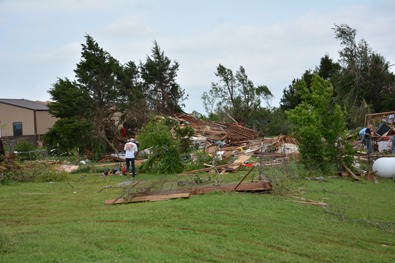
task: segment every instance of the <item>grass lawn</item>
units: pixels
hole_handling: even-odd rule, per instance
[[[14,183],[0,187],[0,262],[278,262],[395,262],[395,226],[380,222],[381,227],[390,226],[385,230],[365,221],[352,222],[352,220],[375,220],[389,222],[395,222],[395,184],[393,180],[381,179],[379,184],[364,180],[360,183],[341,179],[329,178],[327,183],[300,179],[286,187],[295,192],[305,191],[303,197],[327,203],[329,211],[345,213],[347,221],[343,222],[341,217],[326,212],[322,207],[285,201],[294,199],[277,194],[239,193],[214,193],[183,199],[155,202],[104,206],[104,200],[118,197],[125,190],[114,187],[97,192],[105,186],[129,180],[125,177],[83,177],[73,174],[70,182],[42,183]],[[159,176],[141,174],[137,179],[153,180]],[[20,195],[16,193],[57,193],[36,195]]]

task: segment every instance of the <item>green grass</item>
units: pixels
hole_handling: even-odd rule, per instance
[[[184,199],[156,202],[104,206],[104,200],[118,197],[125,189],[111,188],[98,192],[102,187],[124,181],[127,177],[83,177],[73,174],[71,182],[45,183],[12,183],[6,186],[0,186],[0,262],[7,262],[283,262],[395,262],[395,246],[394,225],[386,231],[365,222],[350,222],[361,219],[395,222],[395,184],[392,180],[380,179],[380,185],[367,181],[360,183],[339,179],[328,179],[329,183],[304,180],[294,181],[286,187],[294,192],[305,191],[303,197],[326,202],[330,211],[338,212],[350,207],[345,213],[348,221],[342,222],[341,217],[326,213],[322,207],[283,201],[285,197],[277,194],[229,193],[213,193]],[[223,176],[224,181],[235,181],[247,172]],[[152,180],[165,178],[157,175],[138,175],[136,179]],[[22,193],[58,193],[53,195],[16,195]],[[182,177],[172,176],[178,180]]]

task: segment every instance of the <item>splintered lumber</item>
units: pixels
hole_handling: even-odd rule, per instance
[[[356,176],[343,162],[343,167],[350,173],[353,178],[354,179],[358,181],[361,181],[361,179]]]
[[[247,160],[252,157],[247,155],[242,155],[242,157],[241,157],[233,163],[231,164],[226,164],[215,166],[217,169],[229,167],[233,169],[235,169],[237,168]],[[200,172],[208,172],[214,168],[212,167],[208,167],[210,168],[204,168],[196,170],[188,171],[182,174],[178,174],[181,175],[187,174],[189,175],[194,174]]]
[[[121,199],[114,201],[116,199],[105,200],[105,204],[108,205],[113,202],[115,203],[113,204],[131,203],[144,202],[148,201],[152,202],[157,201],[162,201],[172,199],[186,198],[190,198],[192,194],[188,193],[179,193],[179,194],[159,195],[154,195],[135,197],[135,198],[124,200],[126,199]]]
[[[231,165],[228,167],[235,169],[236,169],[242,164],[246,161],[250,159],[252,157],[248,155],[240,155],[238,159],[234,162],[235,163]]]
[[[183,190],[182,192],[185,193],[189,193],[192,195],[197,195],[210,193],[216,191],[229,192],[234,191],[236,186],[237,186],[237,192],[250,191],[265,191],[270,190],[272,189],[272,185],[270,182],[266,181],[258,181],[254,182],[248,183],[243,183],[238,186],[235,184],[228,185],[222,186],[211,186],[195,187],[188,189]]]
[[[177,194],[161,195],[154,195],[146,196],[136,197],[131,200],[131,202],[135,203],[136,202],[141,202],[150,201],[150,202],[166,200],[173,199],[185,198],[189,198],[191,197],[190,193],[181,193]]]
[[[133,187],[134,187],[142,181],[144,179],[141,179],[130,188],[121,195],[111,203],[108,205],[111,205],[115,203],[117,201],[123,196],[127,193],[131,191]]]

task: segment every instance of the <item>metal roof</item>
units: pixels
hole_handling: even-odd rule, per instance
[[[48,109],[47,105],[41,102],[33,101],[25,99],[4,99],[0,98],[0,103],[2,103],[18,107],[34,110],[43,111],[47,111]]]

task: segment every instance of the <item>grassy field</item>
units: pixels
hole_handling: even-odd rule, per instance
[[[395,226],[386,222],[395,222],[395,184],[393,180],[381,179],[379,185],[365,180],[361,183],[342,179],[326,178],[327,182],[302,179],[288,183],[282,187],[291,193],[303,193],[303,197],[328,203],[327,210],[347,216],[344,223],[341,216],[328,213],[322,207],[285,201],[294,199],[275,193],[214,193],[183,199],[155,202],[104,206],[104,200],[118,197],[125,190],[114,187],[97,192],[105,186],[129,180],[122,176],[102,177],[82,177],[78,174],[72,174],[72,181],[51,183],[13,183],[0,187],[0,262],[281,262],[395,262]],[[143,178],[147,181],[164,178],[154,175],[139,175],[137,179]],[[21,195],[17,193],[53,193],[57,194]],[[237,175],[229,175],[235,180],[247,172],[241,172]]]

